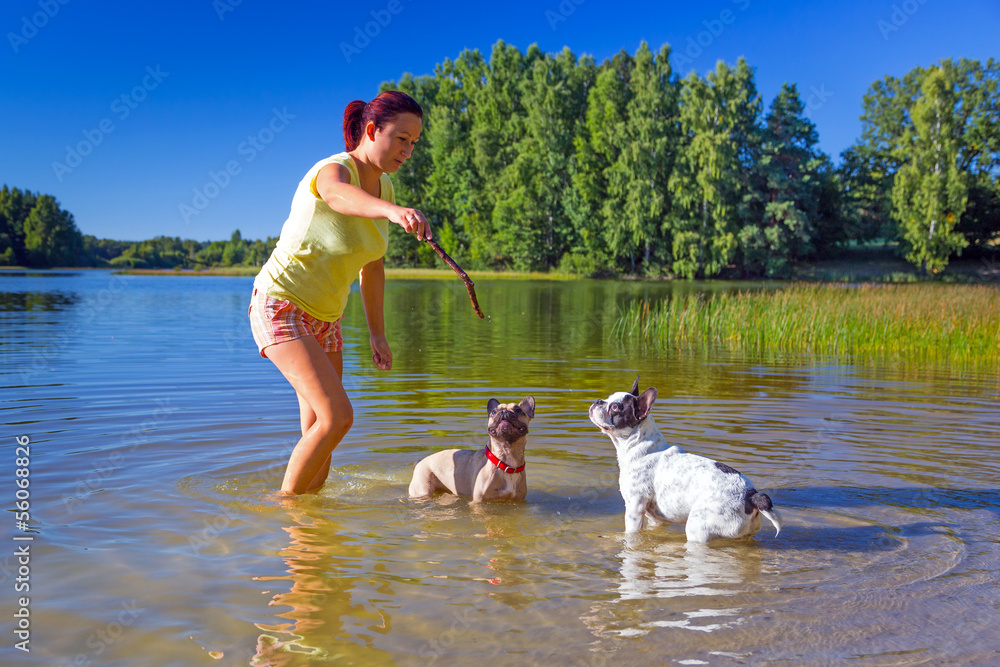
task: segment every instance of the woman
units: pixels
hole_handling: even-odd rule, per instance
[[[286,496],[319,490],[328,476],[332,451],[353,425],[353,408],[343,387],[340,322],[355,275],[359,275],[374,364],[383,371],[392,368],[392,353],[384,334],[383,302],[385,277],[382,258],[387,248],[389,221],[422,239],[432,237],[429,224],[421,211],[396,205],[389,173],[395,172],[410,156],[421,131],[422,109],[410,96],[397,91],[386,91],[367,104],[354,100],[345,109],[343,127],[347,151],[322,160],[313,166],[299,184],[275,249],[256,278],[249,313],[253,335],[261,355],[271,360],[297,392],[302,436],[291,454],[280,492]]]

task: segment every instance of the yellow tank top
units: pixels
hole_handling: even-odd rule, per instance
[[[382,257],[387,250],[388,234],[388,220],[348,216],[335,211],[320,197],[316,189],[316,178],[321,168],[332,162],[348,167],[353,185],[361,187],[355,160],[345,152],[319,161],[307,173],[298,186],[293,197],[290,214],[282,227],[276,247],[254,280],[254,287],[275,298],[288,300],[314,317],[326,321],[336,321],[344,312],[352,284],[364,265]],[[395,203],[393,185],[387,173],[380,176],[380,195],[383,200]]]

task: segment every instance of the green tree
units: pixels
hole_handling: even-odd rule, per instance
[[[905,249],[909,243],[891,215],[894,209],[893,190],[897,172],[913,158],[916,104],[922,98],[925,79],[936,70],[943,70],[952,92],[950,97],[954,104],[951,114],[955,127],[956,167],[967,179],[969,204],[956,226],[970,244],[985,248],[1000,232],[991,202],[996,193],[995,182],[1000,162],[1000,63],[991,58],[985,64],[975,60],[946,60],[930,68],[915,68],[901,78],[887,77],[872,84],[863,101],[862,136],[857,145],[844,154],[844,164],[841,169],[849,221],[857,224],[858,238],[865,239],[880,236],[887,228],[895,230]]]
[[[753,171],[752,186],[746,197],[750,210],[739,237],[744,269],[750,273],[776,276],[784,273],[787,262],[802,258],[812,251],[819,226],[819,205],[822,186],[821,170],[826,158],[816,150],[818,137],[815,126],[804,114],[805,107],[800,99],[795,85],[785,83],[773,102],[766,117],[762,135],[763,143]]]
[[[969,187],[967,206],[956,228],[967,240],[971,248],[979,252],[995,252],[995,248],[1000,244],[1000,176],[992,176],[988,173],[981,173],[971,177]]]
[[[1000,239],[1000,63],[991,58],[984,64],[974,60],[961,59],[953,65],[955,85],[959,100],[958,117],[963,129],[958,167],[967,172],[969,189],[967,206],[956,228],[966,239],[969,245],[979,250],[993,250]],[[943,68],[952,69],[952,62],[945,61]]]
[[[898,238],[898,227],[892,215],[892,191],[895,175],[905,160],[905,155],[900,149],[903,134],[910,121],[910,111],[918,96],[920,82],[926,71],[918,66],[900,78],[889,76],[873,83],[863,97],[862,134],[859,142],[842,153],[842,164],[839,171],[845,188],[845,221],[848,226],[849,239],[863,242]]]
[[[826,256],[835,251],[838,246],[842,246],[848,242],[850,233],[849,222],[844,216],[846,207],[845,205],[844,186],[840,173],[833,165],[828,155],[821,154],[821,162],[816,172],[818,182],[816,212],[814,223],[814,234],[810,256],[814,258]]]
[[[13,220],[9,219],[7,211],[8,204],[11,194],[6,184],[0,191],[0,266],[12,266],[17,264],[17,258],[15,252],[15,247],[16,242],[12,228],[13,224]]]
[[[578,123],[573,143],[575,157],[567,208],[568,215],[577,239],[565,261],[567,268],[585,267],[588,273],[616,271],[625,264],[632,270],[632,258],[608,240],[609,228],[618,223],[619,213],[624,204],[618,193],[611,193],[610,186],[611,172],[628,140],[626,130],[631,89],[630,83],[635,63],[631,55],[623,49],[612,58],[601,64],[588,91],[583,123]],[[589,266],[582,261],[584,257],[592,258]]]
[[[100,267],[109,265],[110,261],[119,256],[132,244],[124,241],[117,241],[109,239],[99,239],[91,235],[83,235],[83,255],[86,259],[87,265],[92,266]]]
[[[439,241],[447,252],[460,261],[470,260],[470,246],[469,221],[489,212],[482,211],[481,192],[482,188],[474,164],[474,152],[471,141],[472,123],[472,110],[487,72],[487,65],[479,50],[466,50],[454,61],[447,60],[435,68],[436,94],[427,113],[430,121],[423,134],[422,145],[416,149],[429,153],[431,166],[426,182],[425,200]],[[425,256],[426,263],[433,264],[437,259],[428,247]]]
[[[42,267],[61,266],[76,266],[82,253],[82,237],[71,214],[61,209],[53,197],[44,194],[38,196],[32,209],[24,220],[23,228],[24,234],[24,246],[30,266]]]
[[[29,265],[30,261],[25,246],[24,222],[35,205],[37,196],[28,190],[23,192],[16,187],[11,189],[5,184],[0,192],[0,251],[6,259],[7,265]]]
[[[202,246],[195,256],[195,264],[204,267],[210,267],[220,265],[223,259],[225,243],[220,241],[213,241]]]
[[[238,228],[232,233],[230,241],[226,244],[223,250],[222,263],[225,266],[236,266],[242,264],[246,251],[246,245]]]
[[[588,123],[591,96],[594,92],[601,69],[610,67],[610,60],[599,68],[591,56],[583,56],[577,62],[573,75],[579,82],[582,101],[572,124],[572,135],[566,158],[568,176],[562,202],[568,227],[564,236],[566,249],[559,264],[561,270],[590,276],[614,272],[613,259],[603,238],[603,228],[601,224],[601,205],[606,192],[603,170],[607,167],[605,158],[594,149]]]
[[[837,176],[842,184],[843,204],[841,215],[844,226],[843,232],[844,240],[870,242],[895,238],[897,231],[895,222],[891,216],[892,207],[891,192],[896,167],[886,164],[877,153],[864,144],[856,144],[841,152],[841,164],[837,170]]]
[[[716,276],[734,258],[737,248],[737,235],[741,226],[740,206],[748,187],[744,176],[753,168],[754,153],[760,142],[758,123],[762,102],[754,84],[753,71],[742,57],[734,69],[721,62],[703,81],[693,72],[682,82],[680,115],[682,142],[669,186],[674,204],[669,223],[673,236],[673,271],[688,278]]]
[[[537,215],[532,203],[525,195],[525,180],[531,175],[524,160],[515,164],[519,143],[525,134],[525,116],[521,101],[523,80],[532,60],[542,55],[537,46],[529,49],[527,58],[515,47],[500,40],[494,45],[483,85],[476,97],[470,134],[473,151],[473,160],[478,176],[481,195],[478,204],[480,214],[470,218],[470,255],[477,264],[497,268],[507,268],[517,263],[519,268],[531,263],[529,259],[521,256],[516,240],[502,235],[500,229],[509,228],[512,220],[520,215],[531,216]]]
[[[621,206],[612,214],[608,213],[605,239],[621,255],[627,255],[634,271],[638,260],[649,273],[660,273],[660,259],[669,266],[672,262],[670,228],[664,224],[664,218],[671,207],[669,180],[673,169],[679,136],[678,113],[679,83],[671,78],[670,47],[664,44],[655,58],[644,40],[636,53],[630,80],[631,95],[626,102],[625,141],[617,160],[612,164],[608,178],[609,195]]]
[[[509,258],[513,267],[526,270],[546,269],[555,265],[570,246],[575,233],[564,205],[565,195],[571,178],[569,158],[573,149],[573,139],[578,119],[582,117],[586,96],[585,80],[576,75],[576,57],[567,48],[554,57],[540,52],[533,44],[524,58],[528,62],[520,90],[520,101],[524,116],[523,134],[517,144],[513,162],[502,170],[493,217],[500,254]]]
[[[945,268],[952,253],[961,251],[969,242],[955,228],[966,208],[969,187],[966,173],[958,164],[963,129],[955,113],[957,92],[949,68],[933,68],[922,81],[920,97],[912,109],[912,127],[908,127],[900,142],[908,148],[909,158],[897,173],[892,193],[893,211],[908,246],[907,260],[919,266],[926,272],[937,272]]]
[[[265,240],[256,240],[249,243],[246,256],[244,259],[244,263],[251,266],[260,267],[267,261],[273,251],[277,241],[277,237],[269,237]],[[193,258],[193,255],[188,256]]]

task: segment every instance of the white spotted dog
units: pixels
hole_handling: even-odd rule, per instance
[[[758,492],[746,477],[733,468],[705,457],[686,453],[679,446],[667,444],[650,415],[658,391],[651,387],[639,395],[637,377],[631,391],[614,393],[605,400],[597,400],[589,410],[590,420],[610,438],[616,449],[620,472],[620,491],[626,504],[625,519],[626,532],[635,533],[643,527],[645,518],[672,523],[684,523],[687,539],[692,542],[707,542],[716,538],[740,538],[755,535],[761,528],[761,515],[766,516],[779,533],[783,520],[766,494]]]

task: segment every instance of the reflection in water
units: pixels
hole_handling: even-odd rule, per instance
[[[13,311],[56,311],[68,309],[78,303],[80,297],[74,292],[48,292],[36,291],[32,292],[0,291],[0,312]]]
[[[716,587],[722,584],[736,584],[745,580],[747,575],[759,575],[759,559],[754,559],[757,563],[756,573],[743,566],[751,559],[737,557],[748,555],[735,553],[735,547],[722,546],[712,547],[697,543],[672,543],[647,551],[638,550],[629,548],[619,554],[622,559],[621,573],[623,580],[619,585],[618,590],[622,600],[656,597],[666,598],[680,596],[709,595],[732,595],[735,591]]]
[[[254,667],[289,667],[335,660],[345,664],[370,664],[374,661],[390,663],[390,656],[374,647],[375,636],[391,631],[391,620],[384,601],[395,595],[390,584],[383,582],[376,587],[382,604],[364,595],[364,584],[373,583],[366,571],[367,559],[377,557],[370,545],[358,544],[343,534],[342,527],[327,518],[313,517],[293,510],[291,514],[296,522],[284,528],[290,537],[290,543],[280,554],[286,565],[287,576],[255,577],[260,581],[291,581],[288,591],[274,595],[271,605],[291,607],[275,615],[290,622],[256,625],[263,632],[257,640],[257,651],[251,662]]]
[[[758,580],[761,575],[761,557],[753,540],[711,545],[684,542],[682,535],[673,535],[675,539],[664,542],[656,536],[647,536],[628,540],[624,549],[617,556],[620,560],[620,580],[617,586],[617,598],[608,602],[595,603],[581,619],[596,637],[641,637],[659,628],[682,629],[707,633],[736,626],[744,622],[748,612],[738,605],[744,582]],[[659,604],[652,608],[642,601],[656,600]],[[694,598],[699,601],[693,604],[684,598]]]
[[[68,278],[82,277],[85,273],[80,271],[42,270],[4,269],[0,269],[0,278],[37,278],[49,280]],[[90,275],[99,275],[107,272],[99,272],[95,271]]]

